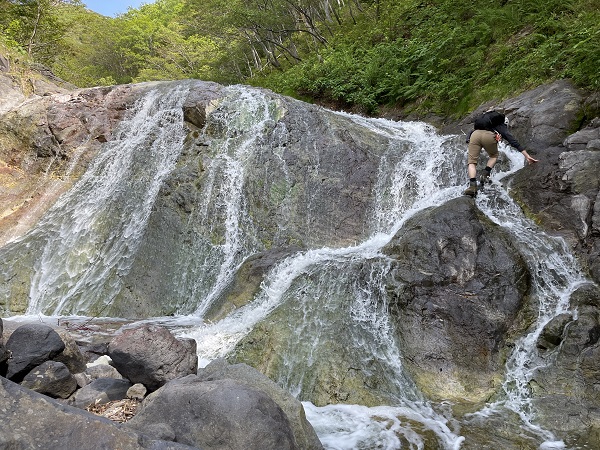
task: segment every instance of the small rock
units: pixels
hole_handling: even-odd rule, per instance
[[[147,391],[147,389],[144,385],[140,383],[135,383],[132,387],[128,389],[127,394],[127,398],[132,399],[139,400],[143,400],[146,395]]]
[[[78,384],[76,379],[70,372],[66,365],[60,362],[50,361],[46,361],[34,369],[26,375],[21,383],[21,385],[27,388],[54,398],[60,398],[67,399],[77,388]]]

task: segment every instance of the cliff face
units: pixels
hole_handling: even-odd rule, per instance
[[[30,81],[34,92],[27,97],[23,91],[22,80],[0,72],[0,112],[2,119],[0,123],[0,174],[2,178],[0,202],[0,245],[25,233],[57,199],[64,192],[69,189],[85,170],[101,144],[109,139],[116,124],[122,119],[127,107],[134,99],[130,94],[132,88],[128,86],[82,90],[67,90],[43,80]]]

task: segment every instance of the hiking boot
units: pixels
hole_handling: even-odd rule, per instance
[[[477,194],[478,190],[478,186],[475,184],[471,184],[463,193],[463,195],[469,195],[467,196],[475,197]]]
[[[482,173],[479,177],[479,183],[482,189],[485,185],[485,184],[489,184],[491,183],[491,179],[489,174],[485,173]]]

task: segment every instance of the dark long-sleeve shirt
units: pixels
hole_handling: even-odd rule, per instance
[[[493,131],[497,131],[511,146],[515,148],[519,151],[523,151],[524,148],[513,135],[509,132],[508,128],[505,124],[501,124],[494,127]]]

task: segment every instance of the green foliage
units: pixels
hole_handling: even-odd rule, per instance
[[[368,113],[376,113],[379,105],[387,104],[424,113],[461,114],[492,98],[502,98],[550,80],[567,77],[583,88],[597,90],[599,81],[600,9],[598,1],[521,0],[460,2],[447,0],[429,1],[382,1],[364,12],[353,25],[340,27],[329,41],[331,46],[307,57],[300,63],[282,72],[270,72],[254,79],[253,83],[291,94],[339,104]]]
[[[475,0],[468,2],[452,0],[352,0],[345,2],[326,0],[159,0],[114,18],[104,17],[85,9],[80,0],[0,0],[0,29],[3,44],[29,54],[37,61],[49,65],[60,77],[80,86],[166,79],[198,78],[226,83],[246,82],[307,100],[336,105],[374,115],[381,105],[400,107],[409,112],[459,115],[490,99],[501,99],[545,82],[568,77],[583,89],[598,90],[600,81],[600,0]]]

